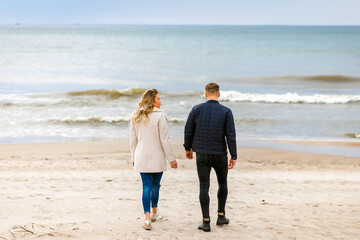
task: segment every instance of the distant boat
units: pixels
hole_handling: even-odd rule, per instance
[[[15,26],[20,26],[22,24],[20,23],[15,23]]]

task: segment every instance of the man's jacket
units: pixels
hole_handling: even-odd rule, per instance
[[[185,126],[184,137],[184,146],[187,152],[191,150],[197,153],[213,155],[218,155],[227,154],[227,145],[232,159],[237,159],[236,138],[236,133],[232,111],[215,100],[208,100],[207,102],[194,106],[189,115]]]

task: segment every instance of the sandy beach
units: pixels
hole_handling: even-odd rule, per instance
[[[238,148],[239,159],[235,168],[229,172],[228,180],[229,190],[227,205],[227,215],[230,219],[230,225],[222,227],[216,227],[216,195],[217,185],[215,175],[212,171],[210,192],[211,204],[212,230],[209,234],[198,230],[197,226],[201,219],[201,212],[198,200],[198,182],[194,160],[185,160],[181,141],[173,141],[173,147],[180,167],[175,170],[169,168],[163,177],[159,203],[160,215],[150,232],[142,229],[143,217],[141,198],[142,185],[139,175],[133,172],[130,160],[129,146],[127,141],[97,141],[92,142],[67,142],[0,145],[0,239],[171,239],[360,239],[360,159],[356,158],[261,148]],[[321,143],[300,141],[296,144],[319,144]],[[351,142],[347,146],[360,147],[359,143]],[[338,144],[333,142],[327,145]]]

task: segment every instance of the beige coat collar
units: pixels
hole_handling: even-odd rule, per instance
[[[168,120],[168,118],[164,111],[156,107],[154,107],[153,110],[153,112],[161,112],[165,115],[167,122]]]

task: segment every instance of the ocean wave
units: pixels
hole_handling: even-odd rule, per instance
[[[169,118],[168,121],[170,123],[178,124],[182,124],[186,122],[186,119],[184,118]]]
[[[293,76],[283,77],[286,78],[293,78],[308,81],[315,81],[331,83],[336,83],[355,82],[360,82],[360,77],[347,76],[343,75],[316,75],[312,76]]]
[[[250,125],[248,124],[255,125],[267,123],[270,124],[280,120],[267,119],[261,118],[239,118],[234,120],[236,124],[241,124]]]
[[[129,88],[131,89],[119,90],[108,90],[104,89],[92,90],[70,92],[60,93],[36,93],[14,94],[0,94],[0,106],[29,106],[40,107],[53,106],[82,105],[86,105],[90,106],[95,104],[99,102],[99,98],[91,98],[91,96],[107,97],[106,101],[111,100],[115,100],[121,97],[126,96],[139,96],[147,89],[137,88]],[[79,97],[90,96],[86,98],[71,98],[74,97]]]
[[[115,101],[123,96],[132,96],[139,97],[147,89],[135,88],[120,90],[108,90],[104,89],[83,91],[62,93],[32,94],[0,95],[0,106],[6,107],[19,106],[51,107],[64,106],[94,106],[100,104],[106,103],[113,100]],[[220,101],[247,102],[280,103],[327,104],[343,104],[356,103],[360,102],[360,95],[312,94],[314,95],[301,95],[297,93],[271,94],[273,93],[244,93],[236,91],[221,91]],[[178,102],[183,105],[192,101],[196,98],[204,97],[203,92],[197,91],[190,91],[170,92],[162,91],[160,94],[169,98],[173,101]],[[77,96],[105,96],[105,99],[93,97],[81,97],[77,98]],[[102,103],[100,100],[106,101]]]
[[[129,122],[131,118],[127,117],[123,117],[119,116],[120,117],[112,116],[113,117],[107,116],[91,116],[89,117],[68,117],[53,119],[48,120],[49,122],[56,123],[76,124],[89,123],[114,123]]]
[[[43,106],[47,105],[56,104],[60,101],[66,101],[67,99],[66,97],[64,98],[63,94],[55,93],[26,93],[22,94],[0,94],[0,104],[4,105],[4,104],[9,106],[16,105],[36,105]]]
[[[273,83],[281,84],[284,83],[289,84],[302,82],[307,83],[311,82],[316,83],[333,83],[331,84],[340,83],[360,83],[360,76],[334,75],[286,75],[284,76],[265,76],[243,77],[236,77],[234,78],[224,77],[220,79],[224,82],[228,82],[233,83],[235,82],[240,83],[266,83],[264,84]]]
[[[112,124],[123,123],[129,123],[130,121],[130,116],[125,116],[127,117],[121,116],[91,116],[87,117],[68,117],[52,119],[47,120],[48,122],[55,123],[76,124],[83,124],[102,123],[108,123]],[[178,118],[171,118],[167,121],[170,123],[174,123],[176,124],[183,123],[187,120],[186,119]],[[43,121],[45,120],[40,120]]]
[[[235,91],[222,91],[221,93],[220,100],[223,101],[246,102],[252,102],[275,103],[296,103],[319,104],[346,104],[351,103],[360,102],[360,95],[324,95],[320,94],[308,95],[298,95],[297,93],[275,94],[260,94],[246,93],[242,93]]]
[[[106,97],[105,101],[112,100],[116,100],[120,98],[125,96],[129,97],[133,96],[135,97],[139,97],[148,89],[140,88],[130,88],[122,90],[106,89],[102,89],[79,91],[68,92],[62,93],[54,92],[56,93],[36,93],[14,94],[0,94],[0,106],[14,106],[12,105],[23,106],[25,105],[30,106],[39,106],[41,107],[51,105],[51,106],[64,105],[92,105],[99,102],[99,98],[95,97]],[[174,92],[160,91],[160,95],[165,95],[171,97],[184,97],[185,100],[186,97],[199,96],[203,95],[203,92],[199,91],[192,91]],[[75,97],[81,97],[83,96],[86,98],[72,98]],[[91,98],[92,95],[96,98]]]
[[[109,97],[112,99],[116,99],[125,96],[136,96],[136,97],[141,95],[148,89],[142,88],[129,88],[131,89],[119,90],[109,90],[105,89],[87,90],[83,91],[67,92],[67,95],[74,96],[104,96]],[[201,91],[190,91],[176,92],[158,91],[163,95],[167,95],[175,97],[180,96],[184,96],[188,97],[193,96],[199,96],[203,94],[203,92]]]
[[[67,117],[54,119],[44,120],[37,120],[42,122],[46,121],[52,123],[59,124],[57,123],[64,124],[95,124],[100,123],[108,124],[129,123],[130,121],[130,116],[125,117],[123,116],[90,116],[88,117]],[[254,125],[261,124],[266,123],[264,122],[271,123],[278,121],[276,120],[259,118],[260,119],[254,118],[237,118],[239,119],[235,119],[235,123],[238,124],[250,124]],[[168,124],[181,125],[185,124],[186,120],[186,118],[169,118],[168,120]]]
[[[112,98],[119,98],[125,96],[136,96],[140,95],[145,91],[148,89],[138,88],[129,88],[131,89],[120,90],[122,91],[116,90],[110,90],[102,89],[92,90],[80,91],[68,92],[67,94],[71,96],[104,96]]]
[[[14,104],[10,102],[0,102],[0,106],[7,107],[15,105]]]
[[[352,133],[347,133],[343,135],[346,135],[344,136],[351,138],[360,139],[360,134]]]

